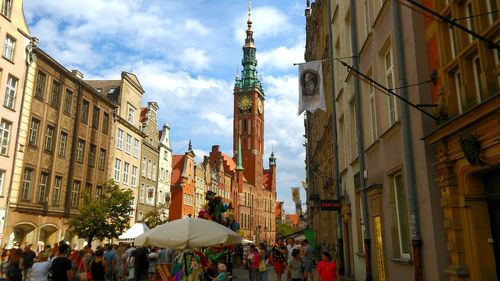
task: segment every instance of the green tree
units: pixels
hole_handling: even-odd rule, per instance
[[[303,229],[304,228],[297,227],[293,227],[287,224],[278,224],[276,228],[276,235],[278,238],[290,235]]]
[[[117,238],[125,229],[129,227],[129,215],[133,208],[130,203],[133,202],[133,194],[131,189],[121,189],[113,180],[109,180],[103,185],[100,198],[92,199],[90,194],[83,194],[84,203],[79,209],[79,214],[69,219],[69,228],[80,237],[86,237],[89,244],[95,239],[101,240],[106,239]]]
[[[143,218],[140,222],[144,223],[151,229],[157,226],[165,223],[169,221],[168,220],[165,214],[168,208],[167,208],[166,204],[160,204],[159,206],[155,206],[152,210],[146,213]]]

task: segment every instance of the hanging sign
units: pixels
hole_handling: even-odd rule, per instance
[[[339,211],[341,207],[340,201],[338,200],[321,200],[320,203],[320,207],[321,211]]]

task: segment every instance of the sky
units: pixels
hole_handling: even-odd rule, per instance
[[[211,151],[212,145],[220,145],[223,152],[232,156],[232,141],[233,107],[233,88],[236,75],[241,69],[248,8],[248,0],[66,0],[62,1],[46,0],[24,0],[24,11],[32,35],[38,38],[40,47],[68,69],[78,69],[85,75],[85,79],[109,79],[118,80],[122,71],[135,73],[146,92],[141,104],[146,105],[148,101],[156,101],[160,108],[158,115],[160,125],[167,122],[171,128],[172,149],[174,154],[184,154],[191,139],[198,163]],[[277,157],[277,201],[284,201],[286,212],[294,212],[295,208],[291,198],[291,187],[298,186],[305,177],[305,160],[303,116],[297,116],[298,93],[297,70],[293,63],[304,61],[305,37],[304,0],[252,0],[252,17],[258,64],[257,68],[263,82],[265,95],[265,135],[264,162],[266,167],[272,149]],[[301,199],[305,202],[305,192],[301,188]]]

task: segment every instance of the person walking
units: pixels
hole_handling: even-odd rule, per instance
[[[329,252],[323,252],[322,255],[322,260],[319,262],[317,267],[318,281],[335,281],[337,276],[336,263],[331,260],[331,256]]]
[[[104,251],[101,247],[95,251],[95,255],[91,262],[89,266],[92,277],[92,281],[105,281],[106,271],[107,267],[107,263],[103,256],[104,256]]]
[[[7,275],[7,281],[22,281],[23,260],[22,257],[22,250],[18,248],[13,248],[11,252],[7,268],[6,277]]]
[[[259,266],[260,280],[263,281],[267,281],[268,279],[267,264],[269,263],[267,262],[268,256],[268,252],[266,244],[263,242],[262,241],[259,245],[259,253],[260,257]]]
[[[314,281],[313,266],[313,261],[314,263],[313,256],[313,250],[311,246],[309,245],[308,240],[303,240],[302,243],[302,247],[301,252],[303,265],[304,277],[304,281],[308,281],[309,278],[312,281]]]
[[[115,269],[116,268],[117,256],[116,252],[114,249],[112,244],[111,244],[107,246],[107,250],[104,253],[103,259],[106,261],[106,266],[107,266],[105,274],[105,280],[108,281],[114,281]]]
[[[72,264],[71,260],[66,257],[66,255],[68,248],[68,244],[59,244],[57,251],[58,253],[56,257],[52,261],[51,267],[52,273],[52,280],[56,281],[68,281],[73,280]]]
[[[48,280],[48,276],[50,265],[50,263],[48,259],[48,255],[43,252],[38,255],[38,261],[35,262],[32,267],[31,274],[30,279],[31,277],[31,281],[46,281]]]
[[[281,281],[282,275],[284,273],[286,261],[285,253],[286,251],[286,247],[282,245],[280,246],[279,247],[279,243],[273,250],[271,254],[272,259],[275,272],[277,277],[277,281]]]
[[[35,252],[34,251],[33,252],[31,248],[32,244],[25,246],[24,251],[22,254],[23,262],[23,281],[31,281],[31,272],[36,256]]]
[[[148,277],[149,261],[148,257],[149,251],[147,247],[140,247],[133,251],[131,255],[134,259],[134,281],[143,281],[147,280]]]
[[[291,255],[292,253],[292,260],[288,263],[287,274],[287,281],[302,281],[303,277],[302,268],[302,262],[300,258],[300,251],[297,249],[293,249]]]
[[[261,281],[261,274],[259,270],[259,266],[261,258],[260,253],[259,255],[259,250],[258,248],[254,246],[252,249],[253,254],[251,262],[251,267],[253,274],[253,279],[250,280],[253,281]]]

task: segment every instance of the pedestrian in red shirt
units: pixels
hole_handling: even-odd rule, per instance
[[[327,252],[323,252],[322,255],[322,260],[318,263],[317,268],[318,275],[319,279],[319,281],[335,281],[336,279],[337,274],[336,265],[331,259],[331,255]]]

